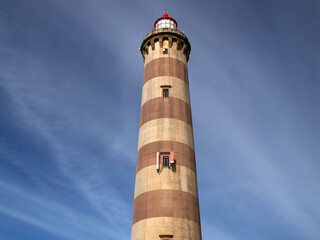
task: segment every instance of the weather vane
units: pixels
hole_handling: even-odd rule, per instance
[[[168,5],[167,0],[164,0],[164,5],[165,9],[164,14],[168,14],[168,12],[166,8],[167,8],[167,3]]]

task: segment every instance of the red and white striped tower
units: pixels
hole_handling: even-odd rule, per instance
[[[142,96],[140,126],[134,201],[133,220],[131,240],[167,240],[171,239],[180,240],[201,240],[201,233],[198,196],[194,147],[187,65],[191,48],[188,38],[183,33],[179,31],[176,20],[166,13],[154,23],[154,28],[144,39],[140,47],[144,62],[144,75]]]

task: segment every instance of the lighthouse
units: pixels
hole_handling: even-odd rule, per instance
[[[188,70],[187,65],[189,58],[191,47],[186,35],[179,30],[177,21],[166,13],[155,21],[153,29],[143,40],[140,48],[144,63],[144,72],[142,94],[140,125],[138,147],[135,187],[131,240],[201,240],[201,232],[196,167],[193,132],[189,88]]]

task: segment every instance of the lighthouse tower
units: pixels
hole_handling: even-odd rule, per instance
[[[144,74],[142,94],[141,111],[135,187],[132,233],[131,240],[201,240],[201,234],[195,158],[188,78],[187,64],[191,48],[188,38],[183,33],[179,31],[177,21],[166,13],[155,21],[153,30],[144,38],[140,48],[144,63]]]

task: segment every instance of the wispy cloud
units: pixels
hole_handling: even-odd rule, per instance
[[[12,78],[8,77],[3,85],[14,103],[16,113],[19,117],[19,122],[24,122],[29,131],[40,137],[49,144],[53,153],[53,157],[64,176],[69,178],[74,184],[74,186],[78,191],[98,213],[104,217],[104,227],[108,229],[109,234],[112,232],[118,236],[123,231],[118,224],[125,224],[130,225],[131,215],[130,205],[116,193],[114,184],[110,176],[106,176],[104,171],[110,163],[107,156],[103,151],[101,155],[96,156],[84,149],[79,148],[82,144],[83,140],[78,138],[89,139],[93,137],[88,132],[92,129],[80,129],[78,124],[73,124],[73,121],[78,121],[78,119],[67,119],[64,112],[59,110],[52,100],[44,95],[53,92],[53,97],[58,89],[46,89],[47,86],[40,87],[38,82],[39,78],[32,79],[33,76],[26,74],[23,79],[16,75]],[[30,216],[35,214],[19,212],[17,209],[2,207],[2,212],[6,213],[40,227],[52,231],[46,221],[42,221]],[[105,140],[109,140],[108,137],[100,133],[101,140],[97,144],[105,145]],[[88,125],[107,130],[108,126],[97,126],[93,123]],[[33,202],[33,210],[40,210]],[[23,167],[25,163],[19,165]],[[55,217],[59,220],[59,215]],[[75,239],[81,239],[79,236]]]
[[[30,0],[19,4],[9,1],[1,6],[0,71],[1,108],[0,113],[0,156],[2,165],[0,171],[0,220],[10,216],[43,231],[64,239],[128,239],[130,235],[140,100],[143,68],[139,47],[142,39],[165,7],[158,1],[67,1],[41,2]],[[250,239],[318,239],[320,235],[319,182],[319,120],[317,84],[315,77],[319,34],[315,31],[317,11],[316,3],[294,1],[290,4],[266,2],[204,1],[199,4],[189,1],[171,1],[168,8],[190,39],[192,47],[189,69],[199,183],[203,237],[225,240]],[[10,239],[3,231],[1,237]]]
[[[103,220],[90,229],[74,225],[78,229],[88,229],[92,233],[98,229],[102,236],[114,239],[119,239],[129,234],[132,214],[131,205],[132,199],[127,199],[119,195],[119,185],[126,180],[117,181],[118,175],[112,174],[113,164],[130,165],[134,172],[135,156],[123,146],[131,136],[127,134],[120,137],[119,133],[126,123],[125,119],[121,122],[117,122],[112,119],[110,113],[115,112],[116,106],[111,102],[105,102],[101,95],[83,89],[83,85],[76,84],[69,88],[68,83],[57,85],[63,81],[77,82],[88,85],[78,73],[64,67],[63,72],[55,73],[55,62],[46,58],[44,63],[42,56],[27,51],[23,53],[12,48],[7,48],[6,53],[8,59],[7,63],[2,62],[2,80],[0,86],[9,97],[12,103],[15,120],[23,124],[24,128],[31,134],[45,142],[50,146],[53,160],[63,176],[73,183],[74,190],[88,202],[86,208],[93,208],[96,214],[101,216]],[[45,199],[30,199],[30,206],[14,210],[14,203],[10,206],[3,205],[1,211],[7,214],[46,230],[74,239],[86,239],[85,235],[74,236],[64,228],[62,222],[60,228],[54,225],[60,225],[59,220],[67,214],[70,218],[72,209],[60,210],[61,206],[50,206],[53,211],[47,211],[46,217],[51,215],[51,219],[41,219],[34,211],[42,212],[43,208],[36,204]],[[15,162],[14,164],[30,174],[36,174],[35,170],[27,167],[23,159],[8,155],[8,150],[2,145],[2,153]],[[80,215],[76,217],[82,219],[82,225],[87,221],[94,222],[90,217]],[[20,195],[26,194],[26,198],[31,193],[19,191]],[[91,102],[86,102],[78,96],[85,94],[84,98]],[[53,80],[60,76],[62,80]],[[66,218],[68,222],[75,220]],[[87,108],[91,105],[97,108]],[[16,193],[9,195],[13,198]],[[113,159],[117,155],[117,161]],[[27,210],[32,208],[34,212]],[[107,109],[101,111],[102,107]],[[47,202],[43,204],[53,204]]]
[[[248,196],[253,197],[276,215],[280,216],[284,221],[292,226],[308,239],[316,239],[319,235],[319,223],[320,209],[317,204],[319,197],[315,165],[315,155],[305,152],[313,149],[303,143],[306,139],[302,139],[301,131],[309,131],[308,126],[298,131],[294,128],[299,125],[301,120],[299,115],[301,110],[294,105],[295,101],[289,93],[279,85],[271,86],[267,81],[278,76],[271,74],[259,61],[256,63],[252,61],[255,57],[242,51],[241,55],[243,59],[247,58],[244,65],[240,63],[233,68],[239,73],[246,72],[247,79],[235,79],[231,70],[229,73],[218,67],[214,73],[216,79],[207,78],[216,85],[214,89],[205,88],[200,84],[195,84],[193,89],[197,93],[201,93],[201,102],[212,102],[211,107],[208,109],[201,105],[194,106],[200,116],[196,117],[196,144],[203,152],[199,155],[204,157],[201,170],[207,172],[200,177],[207,183],[206,188],[212,188],[228,200],[233,209],[230,213],[229,217],[235,216],[239,219],[246,219],[251,213],[242,212],[247,215],[232,214],[235,209],[242,208],[247,204],[237,199],[229,199],[229,194],[234,194],[238,191],[246,191]],[[213,181],[220,181],[224,173],[218,173],[215,164],[224,164],[218,168],[225,171],[224,178],[228,177],[231,172],[237,174],[231,178],[232,185],[224,183],[218,189]],[[231,154],[226,160],[230,163],[223,163],[223,159],[218,159],[221,150],[217,149],[212,152],[213,143],[223,148]],[[205,192],[199,192],[214,200],[214,196],[219,195]],[[305,186],[309,185],[308,190],[299,190],[293,186]],[[264,119],[256,114],[263,108]],[[295,176],[304,175],[304,179],[295,178]],[[253,101],[259,102],[261,105],[254,106]],[[256,126],[251,124],[258,120],[260,123]],[[212,170],[219,176],[212,177]],[[309,189],[313,189],[312,195],[308,195]],[[191,78],[196,79],[197,71]],[[300,194],[306,194],[302,199]],[[306,172],[312,176],[305,176]],[[310,137],[317,138],[315,134]],[[254,88],[254,92],[249,90]],[[211,153],[212,157],[208,158]]]
[[[108,223],[101,219],[95,218],[87,214],[76,211],[73,209],[60,204],[53,200],[47,199],[43,196],[40,196],[29,191],[4,182],[0,182],[1,190],[3,195],[1,203],[0,212],[32,225],[41,229],[55,234],[68,239],[85,239],[89,237],[99,236],[99,240],[109,236],[113,238],[122,236],[121,235],[119,230],[116,235],[112,230],[112,226],[108,227]]]

